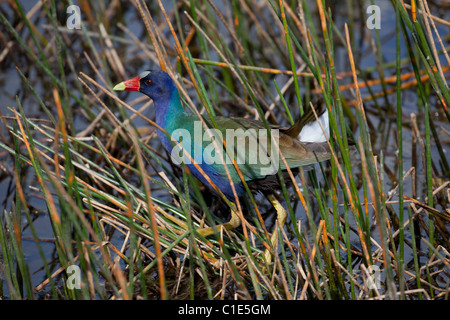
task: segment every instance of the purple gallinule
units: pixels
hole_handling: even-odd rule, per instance
[[[163,146],[174,159],[185,161],[192,174],[211,190],[221,193],[233,203],[236,199],[233,192],[233,187],[238,197],[246,196],[246,191],[242,182],[241,176],[251,189],[263,192],[277,211],[277,218],[280,228],[284,225],[287,215],[286,211],[274,195],[278,183],[277,170],[287,170],[284,161],[276,161],[280,151],[291,169],[312,164],[329,159],[331,155],[327,141],[328,137],[328,114],[326,109],[319,113],[320,126],[310,109],[290,128],[271,127],[271,137],[268,137],[268,131],[262,122],[248,119],[218,116],[213,121],[208,117],[204,117],[203,121],[199,121],[198,115],[183,109],[178,91],[173,80],[166,72],[160,70],[152,71],[143,71],[139,76],[119,83],[112,89],[118,91],[138,91],[150,97],[154,103],[157,124],[164,132],[157,128],[157,134]],[[234,205],[231,209],[231,220],[221,225],[228,229],[233,229],[240,225],[240,220]],[[196,230],[204,236],[214,234],[212,227]],[[209,139],[204,139],[205,125],[209,128]],[[276,240],[277,231],[274,231],[271,240],[272,246]],[[210,136],[214,136],[216,144],[212,144]],[[218,144],[224,152],[217,152]],[[237,163],[242,177],[235,168]]]

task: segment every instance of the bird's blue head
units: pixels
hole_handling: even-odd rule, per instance
[[[165,72],[161,70],[148,70],[141,73],[136,77],[122,82],[116,85],[112,90],[119,91],[138,91],[147,95],[155,102],[169,100],[172,98],[172,95],[176,87],[171,77]]]

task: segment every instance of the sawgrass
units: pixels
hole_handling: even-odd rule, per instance
[[[10,3],[21,24],[14,25],[0,12],[2,27],[28,64],[17,64],[17,75],[33,99],[24,102],[38,104],[43,118],[32,117],[19,97],[2,117],[5,130],[0,145],[11,157],[10,179],[15,183],[15,196],[9,208],[0,213],[0,240],[4,269],[0,295],[13,299],[37,299],[46,296],[58,299],[448,299],[450,171],[445,151],[449,138],[430,114],[437,112],[450,121],[448,109],[450,98],[446,80],[450,61],[434,24],[444,22],[429,13],[428,2],[421,0],[412,8],[393,1],[396,52],[394,61],[385,61],[379,30],[371,33],[374,66],[362,70],[355,38],[356,10],[350,10],[349,27],[335,25],[335,13],[322,2],[236,1],[223,5],[213,1],[194,0],[179,2],[134,2],[128,7],[111,7],[80,0],[83,23],[81,30],[68,30],[57,18],[57,10],[72,4],[53,1],[35,5],[40,18],[39,26],[18,0]],[[248,191],[248,197],[236,205],[244,219],[242,227],[232,231],[220,230],[206,240],[194,230],[226,220],[229,201],[213,195],[196,181],[185,168],[172,166],[156,138],[148,98],[140,96],[133,100],[110,91],[113,85],[148,68],[162,68],[173,76],[186,107],[207,117],[221,114],[256,118],[268,125],[272,123],[288,126],[320,97],[330,113],[332,159],[296,176],[289,170],[292,184],[280,175],[283,182],[280,194],[289,216],[285,229],[275,228],[273,209],[265,199]],[[395,165],[386,160],[390,151],[380,148],[373,122],[393,117],[394,142]],[[24,241],[33,241],[42,263],[39,280],[30,267],[23,248]],[[45,203],[45,216],[36,217],[32,211],[30,185]],[[405,91],[415,94],[420,103],[412,116],[401,106]],[[36,226],[36,218],[49,220],[53,237],[44,240]],[[142,27],[142,34],[133,34],[124,18],[125,10]],[[66,284],[73,280],[70,266],[78,266],[81,276],[80,290]],[[28,76],[30,70],[36,70],[45,82],[47,93]],[[370,287],[367,282],[380,274],[380,287]],[[55,254],[50,256],[42,243],[51,241]],[[278,241],[273,248],[269,240],[271,232],[278,232]],[[267,264],[263,258],[266,248],[272,252],[272,263]],[[338,63],[338,50],[345,51],[346,61]],[[357,8],[361,2],[347,0],[347,8]],[[145,123],[146,131],[134,124],[136,118]],[[12,59],[13,51],[5,51],[5,59]],[[411,150],[411,162],[405,158],[405,150]],[[351,154],[351,136],[357,151]]]

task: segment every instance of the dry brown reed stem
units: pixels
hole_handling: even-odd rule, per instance
[[[155,249],[158,269],[160,289],[161,299],[166,300],[167,298],[164,269],[161,247],[159,239],[159,233],[157,227],[155,211],[154,204],[152,198],[151,190],[148,183],[147,179],[143,178],[142,181],[146,195],[147,204],[147,208],[150,215],[151,226],[154,238],[153,245]],[[142,175],[146,170],[144,164],[144,162],[139,145],[134,135],[130,135],[137,157],[139,169]]]
[[[409,73],[403,74],[400,76],[401,80],[405,80],[414,78],[409,82],[402,84],[401,88],[404,89],[417,84],[417,79],[414,79],[415,75],[414,71]],[[378,85],[381,83],[381,79],[373,79],[366,82],[358,82],[358,87],[361,88],[370,87]],[[397,77],[398,76],[394,75],[389,77],[385,77],[385,83],[394,83],[397,81]],[[348,90],[353,88],[355,84],[347,84],[339,86],[339,90],[342,91]],[[429,74],[423,74],[420,78],[422,82],[429,80]],[[442,70],[445,74],[450,70],[450,66],[445,66]],[[389,89],[388,93],[394,93],[396,89],[394,91]],[[312,91],[315,93],[321,93],[316,89]]]
[[[433,39],[433,35],[431,30],[430,23],[427,17],[428,17],[428,13],[424,3],[427,2],[423,0],[419,0],[422,8],[425,8],[425,14],[423,14],[423,19],[425,23],[425,28],[428,34],[429,39],[430,39],[429,43],[430,43],[432,53],[434,57],[434,60],[436,64],[439,74],[442,78],[443,82],[446,83],[441,64],[438,55],[436,47],[435,41],[431,40]],[[436,36],[440,39],[438,32]],[[443,51],[446,52],[446,50]]]
[[[216,14],[222,22],[223,24],[229,32],[232,38],[234,43],[237,47],[239,50],[239,55],[242,55],[244,49],[237,37],[236,33],[234,29],[230,27],[225,18],[218,8],[216,6],[213,1],[209,0],[207,0],[209,4],[213,9]]]
[[[135,0],[135,5],[137,6],[143,20],[148,33],[158,58],[160,66],[162,70],[167,71],[167,67],[168,63],[166,59],[164,58],[168,55],[164,55],[162,51],[161,50],[161,46],[157,45],[155,45],[159,42],[157,41],[156,36],[151,27],[148,20],[150,20],[153,26],[154,26],[154,24],[151,16],[145,3],[144,4],[145,9],[146,7],[146,12],[147,14],[144,13],[143,6],[140,0]]]
[[[426,12],[424,13],[423,10],[419,9],[418,12],[423,15],[424,14],[428,16],[428,17],[437,22],[446,26],[450,26],[450,21],[446,20],[443,19],[431,14],[432,13]],[[403,5],[406,9],[410,9],[412,13],[414,10],[412,6],[406,3],[403,3]],[[417,10],[416,11],[417,13]]]
[[[74,201],[67,193],[60,181],[53,176],[50,169],[42,158],[40,150],[32,150],[26,134],[19,117],[19,114],[14,110],[16,116],[16,120],[19,126],[23,140],[27,148],[31,159],[35,159],[33,162],[38,161],[40,166],[45,170],[50,181],[73,209],[73,211],[89,233],[93,240],[99,248],[104,258],[108,264],[117,281],[121,276],[122,270],[114,268],[113,262],[103,246],[103,242],[98,237],[91,225],[87,220]],[[46,198],[49,208],[50,215],[53,222],[57,224],[59,229],[61,226],[61,221],[52,197],[50,196]],[[39,182],[43,189],[44,195],[50,195],[50,192],[46,183],[38,176]],[[54,92],[56,104],[60,114],[62,113],[62,108],[59,102],[58,94]],[[64,249],[64,245],[61,238],[58,238],[59,245]],[[125,288],[121,287],[125,292],[123,297],[127,299],[127,294]],[[59,121],[63,123],[62,119],[59,117]],[[33,158],[36,154],[37,159]],[[79,177],[75,177],[76,180]],[[62,266],[65,268],[68,266]]]
[[[424,1],[424,5],[426,13],[425,16],[426,16],[430,19],[430,23],[433,28],[434,31],[441,46],[443,52],[446,58],[448,65],[450,65],[450,59],[447,51],[443,43],[438,31],[434,22],[433,16],[429,8],[428,3],[427,1]],[[433,45],[434,47],[434,41],[430,41]],[[436,61],[440,63],[440,59],[436,59],[438,60]],[[441,73],[442,73],[442,66],[440,69]],[[433,39],[432,35],[429,39]],[[450,26],[450,23],[447,24]],[[447,84],[445,81],[443,82]],[[443,76],[442,74],[440,75]]]
[[[357,105],[362,116],[363,121],[366,123],[366,117],[362,103],[362,100],[360,90],[359,90],[355,66],[350,41],[347,24],[345,24],[345,33],[349,58],[350,63],[353,76],[353,82],[355,87],[356,95],[358,103]],[[364,236],[362,230],[358,227],[358,232],[366,259],[366,261],[370,261],[367,245],[364,240]],[[359,216],[360,212],[356,209],[351,196],[349,188],[346,184],[346,188],[349,195],[350,204],[353,212],[355,212]],[[364,151],[361,152],[361,157],[363,157]],[[363,165],[367,163],[362,160]],[[375,199],[373,192],[372,199]],[[373,159],[368,160],[373,162]],[[360,150],[364,150],[362,147]],[[371,188],[371,192],[373,191]]]

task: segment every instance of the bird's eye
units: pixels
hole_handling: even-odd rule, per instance
[[[148,85],[152,85],[152,81],[150,80],[145,80],[145,84]]]

